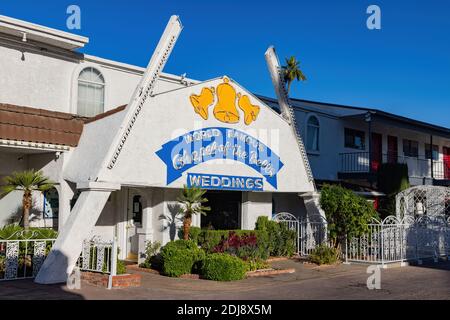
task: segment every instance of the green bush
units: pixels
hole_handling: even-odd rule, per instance
[[[382,192],[388,195],[391,194],[395,194],[401,191],[406,189],[410,187],[409,181],[409,177],[408,168],[407,164],[395,163],[384,163],[380,165],[377,174],[377,188]]]
[[[379,166],[377,177],[377,187],[379,191],[383,192],[387,196],[380,199],[379,204],[378,211],[382,219],[386,218],[387,216],[396,214],[396,202],[395,198],[398,193],[410,187],[409,180],[408,168],[407,164],[393,163],[385,163]]]
[[[202,229],[198,227],[191,227],[189,233],[189,239],[194,241],[194,242],[198,243],[200,234],[202,233]],[[182,239],[184,235],[183,230],[184,229],[180,229],[180,233],[179,235],[180,239]]]
[[[247,270],[247,266],[245,262],[237,257],[226,254],[220,253],[216,253],[207,255],[204,261],[202,269],[202,273],[203,277],[210,280],[221,281],[225,281],[240,280],[244,278]]]
[[[198,272],[201,266],[200,265],[205,256],[205,252],[197,246],[195,242],[191,240],[176,240],[167,244],[161,249],[162,269],[163,274],[173,277],[178,277],[184,274],[188,274],[194,272]]]
[[[265,261],[260,259],[255,259],[257,260],[249,260],[245,261],[247,269],[245,270],[250,271],[254,271],[262,269],[266,269],[270,268],[270,264]]]
[[[11,240],[34,239],[57,239],[58,234],[55,230],[47,228],[30,228],[28,232],[24,234],[24,228],[16,224],[10,224],[6,225],[0,229],[0,239],[6,240],[7,239]]]
[[[286,256],[290,257],[295,253],[296,239],[296,232],[293,230],[289,230],[285,224],[278,223],[272,220],[270,220],[265,216],[261,216],[257,218],[256,226],[256,230],[258,230],[261,240],[262,244],[267,247],[270,255],[273,256]]]
[[[331,185],[324,185],[321,190],[320,205],[325,213],[329,235],[334,247],[342,247],[346,237],[350,238],[357,237],[369,231],[368,225],[373,218],[379,218],[372,204],[362,197],[357,195],[352,191],[339,186]]]
[[[126,266],[124,262],[125,261],[119,260],[117,260],[117,266],[116,273],[117,275],[126,274],[127,272]]]
[[[332,247],[330,247],[325,244],[321,244],[311,251],[309,258],[310,261],[319,265],[326,264],[335,264],[339,259],[339,257],[338,250]]]
[[[145,261],[139,266],[146,268],[150,268],[161,271],[162,267],[162,260],[161,256],[159,252],[161,248],[161,244],[159,241],[153,242],[149,241],[146,243],[145,256]]]

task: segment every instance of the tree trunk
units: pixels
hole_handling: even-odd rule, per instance
[[[32,200],[31,192],[29,191],[25,191],[23,197],[23,224],[25,231],[28,231],[29,229],[29,219],[30,211]]]
[[[192,219],[193,218],[189,215],[184,217],[183,226],[183,236],[184,240],[189,240],[189,236]]]

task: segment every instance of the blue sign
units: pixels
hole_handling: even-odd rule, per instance
[[[242,163],[253,169],[262,175],[270,185],[277,189],[277,174],[283,165],[278,155],[257,139],[244,132],[235,129],[220,127],[210,127],[189,132],[174,139],[164,144],[161,149],[156,152],[157,156],[167,165],[167,184],[171,183],[180,177],[187,170],[197,165],[211,160],[222,159],[231,159]]]
[[[220,175],[206,174],[188,173],[187,178],[187,187],[198,187],[206,189],[223,190],[255,191],[263,191],[263,178],[251,177],[236,176]]]

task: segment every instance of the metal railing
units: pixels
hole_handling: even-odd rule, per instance
[[[373,153],[371,158],[369,152],[354,152],[350,153],[339,153],[339,172],[344,173],[368,173],[372,170],[377,171],[377,164],[386,163],[404,163],[408,165],[408,172],[410,177],[425,177],[430,178],[432,177],[439,180],[450,179],[450,168],[442,161],[434,160],[432,161],[423,157],[410,157],[391,154],[377,154]]]
[[[112,288],[112,277],[117,274],[117,270],[118,248],[116,239],[112,241],[102,241],[99,237],[95,237],[90,240],[86,240],[83,242],[82,251],[77,263],[77,267],[82,271],[96,272],[98,273],[109,274],[108,288]]]
[[[324,243],[327,243],[327,225],[325,220],[320,216],[314,217],[314,219],[310,219],[306,218],[298,219],[290,213],[282,213],[275,215],[273,219],[279,223],[286,225],[288,229],[296,232],[296,252],[302,256],[307,256],[318,246]]]
[[[393,216],[389,216],[381,222],[376,221],[368,225],[368,232],[359,237],[354,237],[346,241],[345,252],[345,258],[347,262],[359,262],[380,264],[384,264],[432,258],[436,260],[440,257],[448,257],[450,254],[450,228],[445,216],[425,216],[415,219],[410,216],[400,220]]]
[[[35,278],[44,262],[56,239],[32,239],[30,235],[30,239],[14,239],[4,240],[0,239],[0,281]]]

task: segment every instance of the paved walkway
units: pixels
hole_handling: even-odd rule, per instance
[[[142,273],[142,286],[138,288],[117,289],[109,290],[99,287],[93,286],[83,282],[81,290],[68,290],[65,286],[55,285],[38,285],[29,280],[25,280],[0,283],[0,300],[11,299],[117,299],[125,300],[130,299],[232,299],[280,300],[297,299],[450,299],[450,262],[445,262],[424,266],[383,269],[381,273],[381,290],[368,290],[366,286],[367,277],[366,266],[361,265],[313,266],[290,260],[272,263],[276,267],[292,267],[296,268],[296,273],[267,277],[251,278],[234,282],[216,282],[204,280],[183,279],[171,278],[149,273]]]

